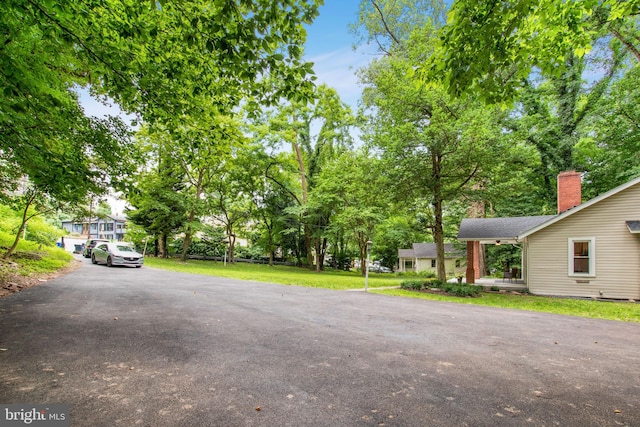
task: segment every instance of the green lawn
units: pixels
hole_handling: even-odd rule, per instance
[[[164,259],[145,257],[145,265],[172,271],[256,281],[290,285],[325,288],[337,290],[358,289],[365,287],[365,279],[359,273],[340,271],[326,271],[318,273],[303,268],[283,266],[276,266],[270,267],[266,265],[241,263],[225,265],[221,262],[190,260],[185,264],[176,259]],[[369,279],[368,286],[372,288],[392,286],[398,286],[403,279],[390,274],[381,274],[371,273]]]
[[[327,288],[336,290],[359,289],[364,288],[364,279],[360,274],[353,272],[329,271],[318,273],[301,268],[280,266],[270,267],[266,265],[241,263],[224,265],[220,262],[190,260],[185,265],[176,259],[160,259],[149,257],[144,259],[147,266],[180,272],[290,285]],[[417,298],[441,301],[553,313],[560,314],[632,322],[640,322],[640,304],[625,302],[612,302],[536,296],[486,293],[477,298],[464,298],[395,289],[372,289],[371,292],[394,296]],[[408,278],[387,274],[370,274],[369,287],[374,288],[397,286]]]
[[[640,322],[640,304],[628,302],[615,302],[539,296],[489,293],[483,293],[481,297],[475,298],[463,298],[396,289],[390,290],[374,290],[373,292],[389,295],[468,304],[507,308],[522,310],[543,312],[584,317],[633,322]]]
[[[50,273],[66,267],[73,258],[71,254],[62,249],[55,246],[45,246],[29,241],[21,240],[14,254],[10,256],[8,260],[1,260],[0,265],[0,283],[6,280],[9,281],[11,274],[16,273],[22,276],[28,276],[33,274]],[[0,231],[0,254],[3,254],[13,242],[15,236]],[[13,267],[6,262],[15,263]]]

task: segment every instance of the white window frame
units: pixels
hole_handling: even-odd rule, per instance
[[[578,237],[576,238],[568,238],[568,275],[575,277],[596,277],[596,237]],[[589,273],[578,273],[574,271],[574,242],[587,242],[589,246]]]

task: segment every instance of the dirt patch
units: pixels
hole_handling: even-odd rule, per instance
[[[76,270],[82,266],[82,262],[74,259],[65,267],[54,272],[38,274],[32,274],[28,276],[21,275],[19,271],[19,265],[8,261],[7,265],[6,273],[0,277],[0,298],[3,298],[14,293],[21,291],[64,275]]]

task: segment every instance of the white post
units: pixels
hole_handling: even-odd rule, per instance
[[[368,280],[369,272],[370,256],[370,252],[372,244],[373,243],[369,240],[366,245],[367,254],[366,261],[365,285],[365,292],[369,291],[368,290]]]

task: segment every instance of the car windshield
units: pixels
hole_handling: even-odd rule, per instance
[[[117,248],[119,251],[124,252],[134,252],[133,248],[129,247],[131,246],[122,245],[118,245]]]

